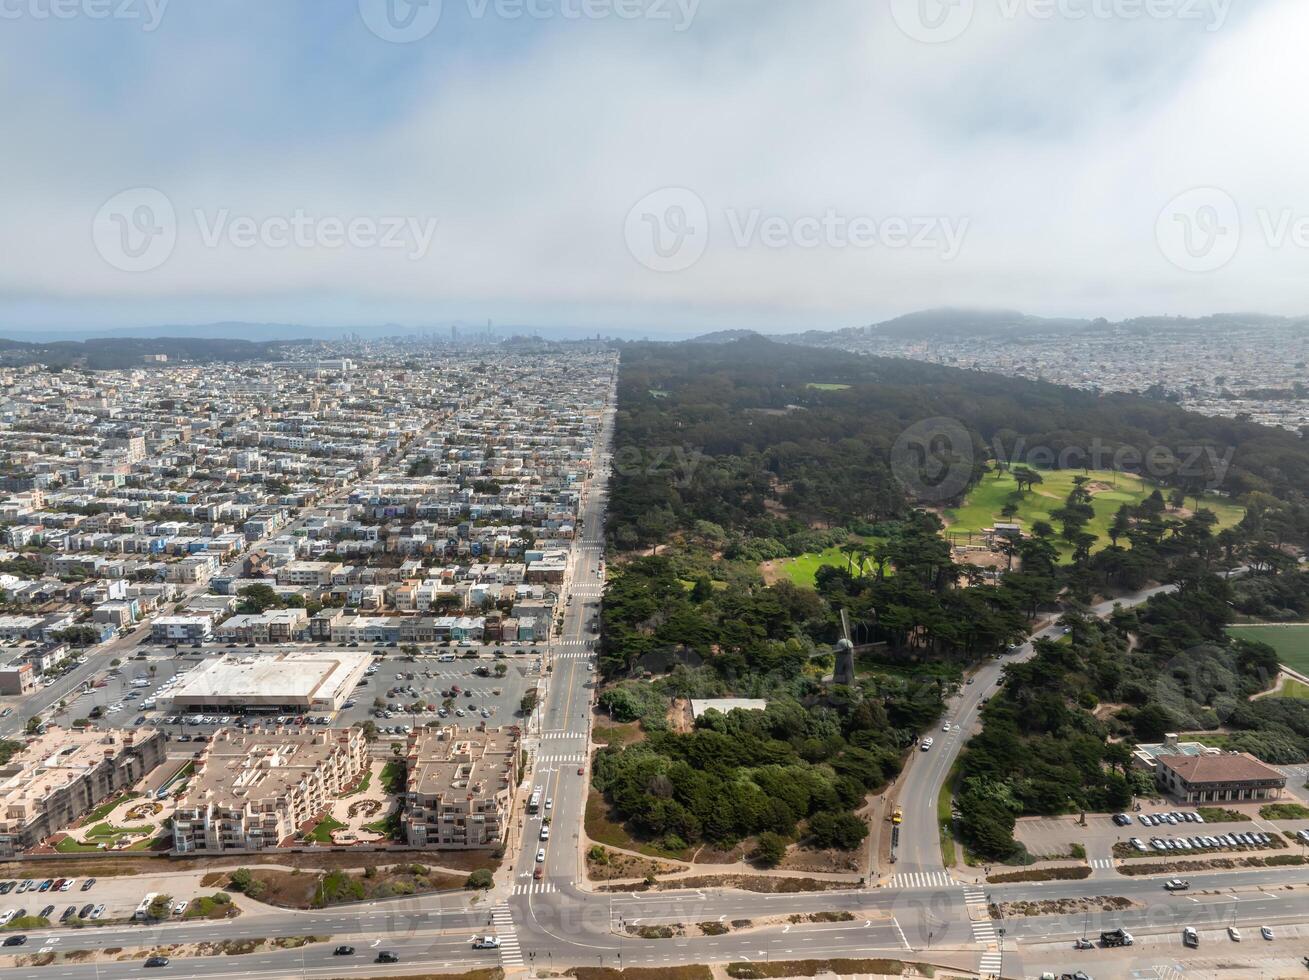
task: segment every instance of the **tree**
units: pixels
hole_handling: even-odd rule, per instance
[[[539,694],[537,689],[533,688],[524,693],[520,701],[520,713],[526,716],[531,715],[537,705],[539,698]]]
[[[809,821],[809,830],[814,846],[824,849],[852,850],[859,845],[868,834],[868,828],[864,821],[853,814],[827,811],[816,813]]]
[[[502,679],[508,673],[508,668],[506,664],[502,662],[496,662],[494,669],[495,676]]]
[[[477,869],[470,873],[465,883],[465,888],[471,890],[488,890],[493,887],[494,883],[493,875],[490,870],[482,868],[483,869]]]
[[[148,917],[156,920],[165,918],[170,914],[172,907],[172,901],[171,896],[164,894],[158,894],[152,901],[149,906],[147,912]]]
[[[751,860],[763,867],[768,868],[776,867],[785,856],[787,849],[787,840],[775,832],[764,832],[758,836],[756,845],[751,854]]]
[[[32,735],[36,733],[42,724],[41,719],[39,715],[35,715],[28,719],[25,725],[25,734]]]

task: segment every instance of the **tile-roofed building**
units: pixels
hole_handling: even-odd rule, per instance
[[[1254,801],[1280,798],[1287,778],[1279,771],[1246,753],[1225,753],[1216,755],[1164,755],[1157,757],[1156,777],[1160,788],[1176,798],[1191,803]]]

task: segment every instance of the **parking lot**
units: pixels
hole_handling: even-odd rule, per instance
[[[1110,858],[1115,844],[1129,845],[1133,837],[1145,844],[1145,851],[1132,847],[1134,852],[1179,858],[1189,851],[1191,855],[1267,850],[1268,846],[1257,837],[1251,842],[1236,840],[1196,846],[1192,839],[1254,834],[1277,838],[1298,851],[1309,844],[1285,839],[1285,833],[1309,828],[1309,820],[1270,820],[1260,818],[1258,803],[1230,807],[1251,819],[1238,821],[1204,822],[1194,807],[1180,806],[1174,810],[1153,807],[1128,814],[1129,824],[1119,825],[1111,814],[1087,814],[1085,827],[1081,825],[1076,816],[1021,818],[1016,822],[1015,835],[1034,856],[1066,855],[1074,843],[1083,845],[1094,867]],[[1157,839],[1163,843],[1162,849],[1151,842]]]
[[[91,922],[130,919],[145,895],[151,893],[170,896],[175,902],[212,894],[216,889],[200,886],[206,871],[187,871],[153,875],[138,875],[75,879],[67,890],[57,891],[52,887],[44,892],[38,890],[45,880],[57,881],[59,877],[53,864],[50,879],[29,879],[33,886],[25,892],[18,892],[25,879],[0,878],[0,917],[10,911],[31,916],[40,916],[48,909],[52,909],[46,916],[52,923],[72,921]],[[94,882],[88,890],[85,886],[88,881]],[[68,914],[69,907],[76,910]]]
[[[544,643],[464,648],[426,648],[415,657],[382,645],[352,648],[349,652],[372,652],[373,664],[341,711],[305,715],[304,723],[345,726],[370,720],[381,729],[399,729],[439,721],[468,727],[516,723],[522,695],[540,679],[548,653]],[[246,656],[253,652],[241,645],[208,645],[202,649],[143,646],[141,654],[96,677],[91,688],[71,698],[63,710],[51,713],[47,719],[67,727],[80,718],[120,727],[159,726],[178,739],[188,741],[225,725],[299,721],[300,715],[283,715],[199,714],[165,712],[155,706],[187,672],[227,654]],[[345,650],[344,646],[324,645],[300,649]],[[270,655],[281,648],[264,646],[258,652]]]

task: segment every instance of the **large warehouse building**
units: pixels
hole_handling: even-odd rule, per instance
[[[226,713],[295,713],[336,711],[348,699],[371,661],[370,654],[351,651],[307,651],[223,658],[191,672],[161,703],[164,710],[176,712],[217,710]]]

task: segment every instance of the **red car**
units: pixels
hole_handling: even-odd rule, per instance
[[[544,875],[544,871],[542,866],[538,865],[535,869],[534,874],[534,879],[539,880],[543,879]]]

